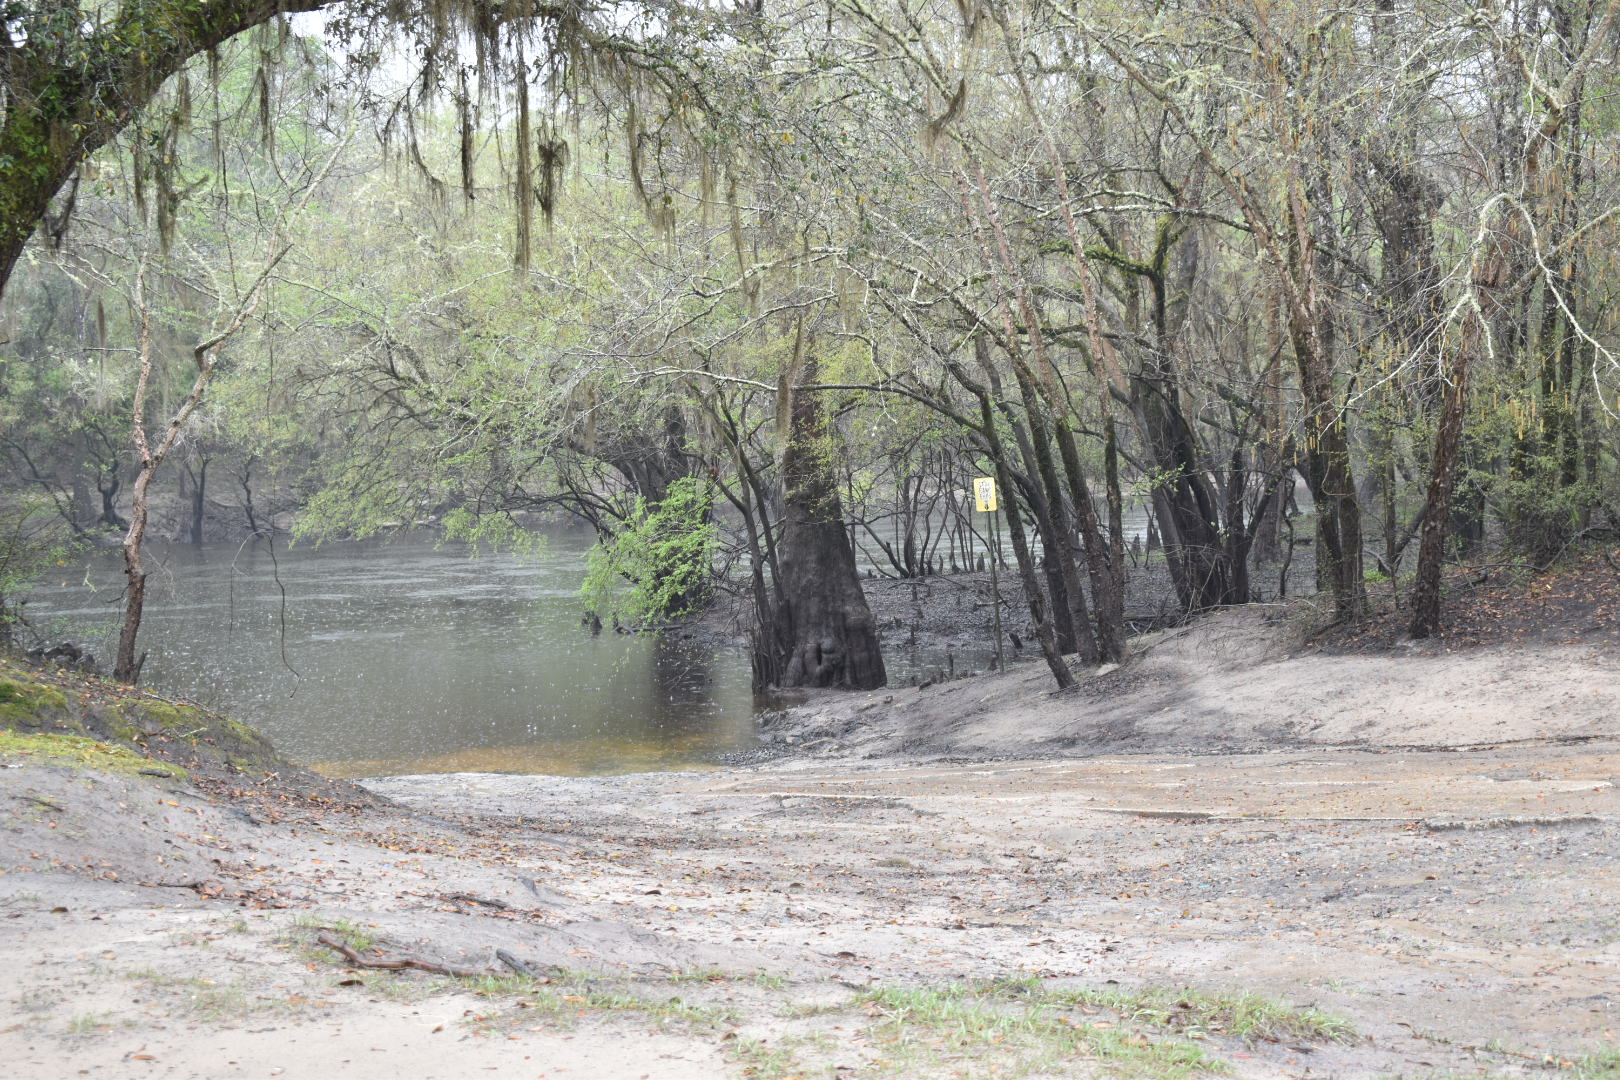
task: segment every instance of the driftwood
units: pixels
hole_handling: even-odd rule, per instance
[[[497,949],[495,954],[497,959],[518,974],[535,980],[542,983],[550,982],[550,978],[537,972],[534,968],[504,949]]]
[[[329,934],[322,933],[316,938],[319,943],[339,953],[353,966],[366,969],[381,969],[394,970],[411,968],[454,977],[480,977],[488,974],[487,969],[464,968],[413,957],[385,958],[372,958],[363,956],[358,950]]]
[[[510,905],[502,900],[484,898],[465,892],[460,892],[447,895],[447,899],[451,901],[483,906],[498,910],[510,910]]]

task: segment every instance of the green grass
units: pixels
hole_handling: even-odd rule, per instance
[[[349,919],[325,920],[301,914],[294,921],[294,926],[301,930],[309,932],[301,943],[323,956],[330,954],[328,948],[320,945],[314,938],[321,932],[329,933],[359,953],[374,947],[378,942],[377,936]]]
[[[1077,1017],[1066,1000],[1022,979],[985,984],[954,984],[941,987],[879,988],[858,998],[877,1019],[867,1031],[878,1056],[875,1066],[896,1076],[927,1074],[993,1055],[998,1077],[1015,1077],[1048,1071],[1064,1063],[1087,1062],[1115,1076],[1168,1080],[1227,1071],[1227,1066],[1191,1040],[1142,1032],[1114,1022]],[[971,1064],[964,1075],[975,1075]]]
[[[990,982],[870,989],[854,1002],[873,1018],[867,1032],[880,1069],[894,1075],[927,1075],[943,1072],[977,1076],[978,1065],[993,1062],[996,1076],[1013,1077],[1033,1074],[1079,1063],[1114,1076],[1163,1079],[1222,1073],[1230,1067],[1212,1053],[1208,1039],[1251,1044],[1264,1041],[1344,1041],[1355,1034],[1347,1022],[1312,1009],[1300,1009],[1250,993],[1217,994],[1190,990],[1118,990],[1051,986],[1029,975]]]
[[[1133,991],[1076,989],[1049,991],[1055,998],[1072,1004],[1108,1009],[1133,1022],[1149,1024],[1171,1030],[1232,1038],[1251,1044],[1263,1041],[1306,1041],[1343,1042],[1355,1037],[1354,1028],[1346,1021],[1312,1008],[1297,1008],[1251,993],[1213,994],[1190,990],[1155,990]]]
[[[726,1054],[731,1063],[740,1067],[743,1076],[751,1080],[794,1080],[810,1073],[799,1055],[802,1050],[812,1048],[823,1056],[836,1048],[836,1041],[825,1032],[809,1036],[788,1036],[780,1038],[773,1044],[764,1039],[740,1038],[729,1040],[726,1045]]]
[[[75,1015],[67,1022],[66,1031],[69,1036],[84,1037],[99,1034],[110,1029],[113,1025],[112,1019],[104,1014],[94,1013]]]
[[[557,1027],[568,1027],[591,1015],[634,1014],[660,1024],[713,1030],[742,1019],[736,1008],[690,1002],[678,996],[665,997],[635,992],[628,985],[615,981],[605,984],[598,978],[560,978],[545,983],[525,976],[512,975],[440,980],[432,989],[439,991],[469,991],[477,995],[512,1000],[512,1006],[496,1013],[474,1017],[470,1022],[479,1030],[500,1030],[506,1023],[544,1020]],[[561,972],[557,975],[579,975]]]
[[[1580,1080],[1620,1080],[1620,1045],[1575,1058],[1572,1076]]]

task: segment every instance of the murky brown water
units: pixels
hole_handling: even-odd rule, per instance
[[[314,546],[252,545],[157,546],[141,645],[150,652],[142,680],[147,687],[197,700],[256,725],[293,757],[343,775],[494,771],[580,774],[691,767],[752,743],[754,705],[746,657],[738,650],[699,646],[678,638],[589,633],[581,628],[577,592],[588,535],[559,531],[535,557],[471,556],[462,548],[420,539]],[[61,571],[35,591],[29,617],[54,639],[89,640],[101,657],[110,657],[121,577],[116,553],[107,552]]]

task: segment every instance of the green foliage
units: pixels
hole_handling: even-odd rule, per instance
[[[1459,487],[1480,491],[1493,516],[1500,522],[1506,548],[1540,565],[1558,557],[1604,500],[1603,478],[1586,468],[1574,431],[1572,414],[1565,403],[1516,388],[1505,375],[1485,382],[1482,391],[1491,393],[1490,403],[1477,408],[1466,433],[1473,444],[1472,467],[1463,470]]]
[[[453,509],[444,516],[440,524],[444,540],[466,543],[474,553],[485,547],[525,555],[534,554],[544,543],[544,537],[525,528],[506,514],[480,514],[473,508],[464,506]]]
[[[1538,454],[1507,474],[1492,477],[1487,484],[1488,495],[1500,516],[1509,547],[1540,564],[1557,557],[1576,535],[1587,515],[1601,504],[1601,491],[1594,483],[1582,481],[1567,484],[1557,461],[1547,454]]]
[[[708,595],[712,559],[718,539],[717,529],[710,517],[714,494],[708,482],[689,477],[672,482],[664,499],[655,505],[638,496],[615,537],[595,544],[587,555],[587,574],[580,593],[590,611],[637,625],[685,615],[699,608]]]

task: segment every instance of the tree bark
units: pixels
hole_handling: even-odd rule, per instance
[[[1412,602],[1413,615],[1410,629],[1411,637],[1419,639],[1429,637],[1439,630],[1441,605],[1440,584],[1454,472],[1461,435],[1470,358],[1465,350],[1458,355],[1451,382],[1447,389],[1435,438],[1431,479],[1424,514]],[[1477,321],[1470,318],[1469,338],[1473,339]]]
[[[209,460],[207,456],[200,456],[198,468],[193,478],[192,491],[192,518],[190,528],[190,543],[200,546],[203,542],[206,501],[206,483]]]
[[[120,529],[127,528],[129,523],[118,514],[116,506],[118,493],[123,483],[119,474],[120,465],[117,461],[107,463],[96,483],[97,489],[101,497],[101,511],[97,523]]]
[[[1017,501],[1017,484],[996,424],[995,411],[989,391],[971,378],[956,364],[949,368],[959,383],[978,399],[981,419],[981,433],[986,454],[993,464],[1000,493],[1001,512],[1007,522],[1017,568],[1040,649],[1059,688],[1063,690],[1076,685],[1076,680],[1063,658],[1037,577]],[[1000,549],[993,551],[993,559],[1001,560]]]
[[[1409,628],[1412,637],[1422,639],[1439,631],[1441,606],[1440,587],[1445,541],[1450,523],[1455,470],[1461,444],[1468,380],[1474,358],[1483,341],[1485,314],[1503,278],[1507,261],[1494,249],[1476,258],[1470,280],[1475,302],[1466,319],[1442,405],[1432,456],[1431,478],[1422,521],[1420,545],[1412,598],[1412,621]]]
[[[279,14],[317,10],[336,0],[144,0],[125,0],[110,17],[63,49],[56,22],[74,11],[66,4],[38,3],[32,12],[6,24],[6,33],[19,35],[0,49],[0,83],[4,88],[4,120],[0,124],[0,297],[32,233],[49,212],[50,204],[84,159],[111,141],[186,61]]]
[[[755,661],[755,682],[782,687],[835,687],[845,689],[875,689],[887,683],[875,622],[866,603],[842,511],[837,474],[828,448],[832,435],[815,392],[789,388],[789,431],[783,453],[784,517],[778,550],[773,625],[761,627]],[[814,383],[818,364],[811,355],[799,366],[802,382]],[[801,325],[800,350],[804,346]]]
[[[114,681],[130,684],[138,682],[145,656],[136,657],[137,640],[144,610],[144,600],[147,577],[142,558],[142,548],[148,517],[148,501],[147,488],[156,465],[148,460],[135,481],[131,518],[122,546],[127,583],[124,612],[113,674]]]

